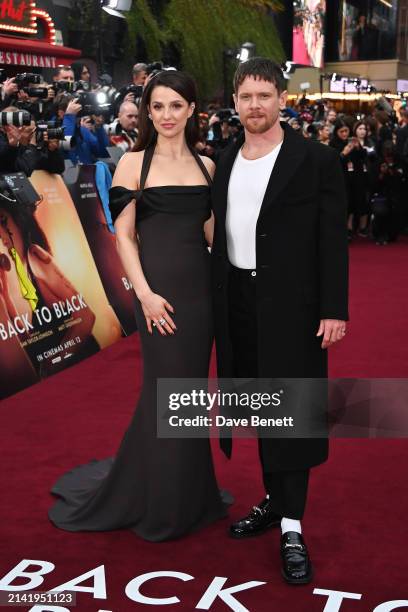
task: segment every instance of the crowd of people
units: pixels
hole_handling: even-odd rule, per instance
[[[151,64],[137,63],[133,68],[130,84],[117,90],[108,75],[102,75],[96,84],[91,83],[90,69],[80,61],[70,66],[61,66],[56,70],[51,83],[46,83],[37,75],[24,74],[4,79],[0,91],[0,173],[22,171],[29,177],[36,168],[63,175],[68,160],[71,164],[91,164],[101,159],[111,159],[111,171],[121,155],[135,147],[138,131],[138,109],[144,85],[162,68],[159,62]],[[280,118],[305,137],[317,140],[323,145],[334,147],[340,155],[348,194],[348,230],[350,242],[356,237],[371,238],[380,246],[395,240],[408,227],[408,110],[403,109],[396,115],[386,101],[366,115],[338,112],[331,101],[322,101],[312,104],[304,97],[295,106],[285,108]],[[242,129],[239,117],[233,108],[224,108],[217,101],[207,104],[200,114],[200,138],[196,145],[197,150],[216,162],[222,150],[237,138]],[[112,147],[118,152],[112,160]]]
[[[408,221],[407,190],[408,182],[408,110],[402,109],[397,116],[386,100],[380,100],[378,105],[365,115],[360,114],[338,113],[333,105],[322,102],[312,106],[303,98],[295,109],[288,109],[285,114],[288,121],[294,129],[299,131],[307,138],[313,138],[328,146],[334,147],[339,153],[346,183],[348,199],[348,230],[350,242],[357,235],[364,238],[371,236],[379,246],[397,239],[398,235],[407,229]]]
[[[102,75],[97,84],[91,83],[90,69],[83,63],[57,67],[51,83],[45,83],[39,75],[27,73],[4,79],[0,90],[0,172],[22,171],[29,177],[34,170],[40,169],[62,174],[66,166],[65,159],[74,164],[91,164],[102,158],[109,158],[108,147],[117,147],[122,154],[133,149],[137,139],[138,103],[142,94],[144,81],[149,77],[146,64],[136,64],[133,69],[132,83],[118,90],[113,87],[111,78],[107,75]]]

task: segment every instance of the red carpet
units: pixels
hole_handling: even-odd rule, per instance
[[[293,61],[298,64],[305,65],[307,66],[311,64],[311,60],[308,53],[304,38],[303,32],[295,28],[293,31]]]
[[[0,579],[23,559],[50,561],[57,567],[36,590],[47,590],[105,564],[107,599],[93,599],[89,593],[79,593],[77,606],[68,609],[80,612],[149,610],[149,606],[131,601],[125,594],[125,586],[134,576],[153,571],[168,570],[190,574],[195,579],[187,581],[165,578],[148,583],[140,590],[148,597],[178,597],[181,603],[167,606],[170,610],[194,610],[215,576],[227,578],[225,588],[253,580],[267,583],[236,594],[244,607],[236,610],[310,612],[323,612],[327,598],[313,593],[314,587],[362,594],[361,601],[345,600],[340,612],[369,612],[383,601],[408,599],[406,572],[406,545],[408,541],[408,495],[406,484],[408,443],[404,440],[333,440],[330,461],[313,471],[304,529],[314,561],[316,576],[312,584],[301,587],[288,587],[281,581],[278,551],[279,535],[277,531],[244,542],[228,540],[225,533],[229,521],[224,521],[179,541],[160,544],[145,543],[128,530],[106,533],[67,533],[56,529],[48,521],[47,510],[53,500],[47,491],[61,472],[83,462],[114,454],[133,410],[140,379],[138,338],[135,334],[85,362],[7,400],[2,403],[2,456],[0,517],[1,533]],[[404,240],[384,248],[359,241],[351,246],[351,321],[346,339],[331,351],[331,372],[332,376],[407,377],[408,349],[408,240]],[[231,491],[237,500],[230,513],[233,519],[238,518],[263,496],[254,442],[241,440],[236,446],[233,462],[226,461],[215,447],[216,463],[220,484]],[[218,598],[208,610],[220,611],[232,609]]]

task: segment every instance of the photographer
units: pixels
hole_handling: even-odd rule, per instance
[[[18,107],[18,110],[23,110],[29,112],[35,120],[42,119],[48,115],[52,107],[52,103],[55,95],[54,88],[43,81],[41,75],[30,73],[21,73],[12,78],[5,81],[6,89],[6,96],[3,105],[3,109],[7,106],[13,106]]]
[[[216,150],[216,154],[219,154],[221,150],[228,146],[230,143],[235,141],[242,128],[238,117],[233,109],[219,109],[210,117],[209,122],[208,144]]]
[[[139,85],[144,86],[147,75],[147,64],[143,63],[137,63],[133,66],[132,73],[132,81],[134,85]]]
[[[120,107],[117,119],[111,124],[107,128],[111,144],[120,148],[125,152],[132,150],[137,140],[138,106],[130,102],[123,102]]]
[[[59,118],[63,117],[62,122],[65,132],[66,137],[73,137],[73,147],[70,151],[66,152],[66,156],[74,163],[91,164],[95,162],[98,157],[107,157],[106,147],[110,145],[108,138],[100,119],[96,123],[94,118],[90,115],[81,116],[82,107],[77,98],[70,96],[64,95],[59,98],[57,106],[57,110]],[[99,113],[95,113],[99,118]]]
[[[11,78],[6,78],[1,85],[0,96],[0,111],[2,111],[5,107],[10,106],[11,98],[16,95],[18,91],[18,86],[16,82],[14,77]]]
[[[371,199],[371,203],[373,216],[372,233],[377,245],[386,245],[388,242],[396,240],[406,221],[407,211],[407,206],[403,197],[403,169],[393,144],[390,140],[383,144],[382,153],[377,166],[376,175],[373,186],[373,195]]]
[[[16,125],[6,124],[1,128],[0,137],[0,172],[14,172],[23,171],[28,177],[36,170],[44,170],[51,173],[62,174],[65,167],[63,157],[59,149],[59,141],[54,139],[49,139],[47,130],[40,131],[33,120],[30,124],[18,127]],[[18,112],[17,107],[7,107],[4,112]]]
[[[53,81],[55,82],[64,81],[71,82],[73,83],[75,79],[74,77],[74,73],[71,67],[69,66],[61,66],[59,67],[58,67],[53,77]]]

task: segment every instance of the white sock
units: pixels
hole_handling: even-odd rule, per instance
[[[281,521],[281,526],[282,534],[284,534],[289,531],[293,531],[301,534],[302,533],[301,522],[298,520],[291,519],[289,518],[283,517]]]

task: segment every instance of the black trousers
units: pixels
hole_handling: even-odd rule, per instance
[[[234,358],[234,376],[238,378],[258,378],[257,339],[256,294],[256,270],[243,270],[231,266],[229,281],[229,307],[230,329]],[[260,461],[262,466],[263,480],[266,491],[269,495],[272,509],[278,514],[285,517],[300,520],[303,516],[306,503],[309,475],[309,469],[267,472],[264,468],[263,455],[263,439],[259,437],[258,444]]]

